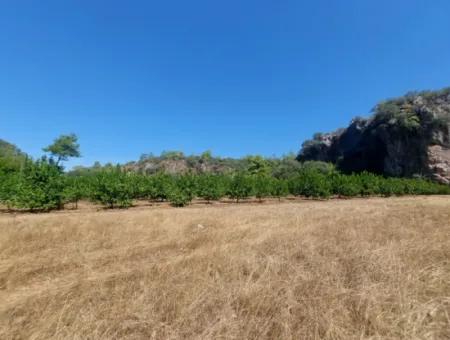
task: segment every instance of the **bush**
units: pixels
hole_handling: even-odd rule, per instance
[[[177,186],[172,189],[168,195],[168,199],[172,206],[177,207],[182,207],[187,205],[192,201],[192,197],[181,188]]]
[[[296,176],[289,180],[289,187],[292,194],[297,196],[301,196],[317,198],[328,198],[331,194],[332,187],[330,182],[327,176],[323,174],[313,170],[303,170],[300,174]]]
[[[104,170],[95,175],[92,182],[92,188],[91,199],[102,204],[107,206],[109,208],[113,208],[117,207],[124,208],[131,206],[133,193],[132,187],[128,178],[127,174],[122,171],[118,168],[114,169]]]
[[[78,201],[89,196],[89,193],[87,187],[86,182],[83,177],[67,177],[64,184],[63,195],[63,199],[64,203],[73,203],[76,210],[78,207]]]
[[[168,194],[168,198],[172,205],[177,207],[181,207],[186,205],[190,203],[196,196],[197,192],[197,179],[194,175],[190,174],[176,176],[173,181]]]
[[[18,186],[19,178],[19,173],[9,173],[0,175],[0,203],[5,204],[9,209],[13,206],[15,194]]]
[[[262,202],[262,198],[266,197],[271,195],[272,189],[272,178],[266,175],[257,175],[253,177],[253,192],[257,199],[258,198],[259,202]]]
[[[371,173],[365,171],[357,175],[359,180],[360,186],[360,193],[362,196],[366,196],[379,195],[380,193],[380,181],[383,179]]]
[[[45,158],[36,161],[28,160],[25,165],[22,171],[16,175],[14,189],[10,187],[8,203],[13,207],[28,209],[34,211],[47,211],[61,208],[63,204],[63,199],[64,179],[62,173],[61,168]],[[13,183],[9,183],[11,186]]]
[[[170,175],[163,173],[158,173],[155,175],[153,175],[147,184],[148,186],[147,191],[149,199],[163,201],[167,199],[172,186],[173,186],[173,179]]]
[[[253,190],[252,179],[249,175],[248,175],[241,172],[234,174],[231,178],[229,182],[228,195],[231,199],[235,199],[237,203],[241,200],[247,198],[251,195]]]
[[[271,194],[275,197],[277,197],[280,201],[281,197],[285,197],[289,194],[289,190],[288,181],[284,179],[278,179],[274,178],[273,180],[272,178]]]
[[[225,187],[226,185],[224,177],[220,175],[207,174],[199,176],[198,181],[198,188],[197,193],[199,198],[205,199],[208,203],[212,200],[219,200],[224,196],[226,188]]]
[[[358,195],[361,191],[361,184],[358,177],[354,175],[347,175],[337,174],[331,177],[332,189],[333,194],[335,194],[341,197],[353,197]]]

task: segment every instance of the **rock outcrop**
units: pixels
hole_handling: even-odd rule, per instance
[[[441,91],[410,93],[402,97],[389,100],[376,105],[372,116],[366,119],[362,118],[355,118],[347,128],[330,133],[316,134],[313,139],[305,142],[298,156],[299,161],[317,160],[335,163],[339,169],[345,172],[357,172],[365,170],[391,176],[423,176],[434,179],[443,183],[450,183],[450,87]]]

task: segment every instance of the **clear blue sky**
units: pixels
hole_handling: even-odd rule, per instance
[[[418,89],[434,89],[450,86],[450,0],[370,0],[268,1],[262,0],[192,1],[72,1],[66,0],[40,1],[2,0],[0,6],[0,137],[16,144],[34,157],[59,134],[73,132],[79,135],[83,157],[68,164],[92,164],[95,160],[121,162],[137,159],[141,153],[159,153],[163,150],[181,150],[188,154],[209,149],[220,156],[242,156],[248,154],[278,155],[299,149],[302,141],[318,131],[327,131],[346,125],[354,115],[367,115],[377,101]]]

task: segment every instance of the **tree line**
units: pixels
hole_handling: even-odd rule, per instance
[[[95,171],[78,173],[64,173],[61,161],[80,155],[76,136],[70,135],[55,140],[55,143],[44,149],[51,154],[36,160],[25,158],[15,170],[0,167],[0,203],[10,208],[38,211],[46,211],[63,208],[67,203],[76,208],[80,200],[88,200],[110,208],[125,208],[131,206],[134,200],[144,200],[158,202],[166,201],[177,207],[186,206],[195,199],[201,199],[207,202],[217,201],[226,198],[239,202],[251,198],[261,201],[267,198],[281,198],[289,196],[298,196],[315,199],[326,199],[332,197],[351,197],[450,194],[450,186],[440,184],[423,179],[401,178],[388,178],[365,172],[354,174],[342,174],[330,166],[311,164],[278,176],[274,174],[261,157],[251,159],[246,169],[221,174],[188,172],[183,174],[171,174],[160,172],[150,175],[127,170],[121,166],[112,166]]]

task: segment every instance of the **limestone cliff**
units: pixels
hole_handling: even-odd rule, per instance
[[[450,183],[450,88],[438,91],[414,92],[401,97],[382,102],[375,107],[372,115],[368,118],[355,118],[347,128],[324,134],[316,134],[313,139],[305,142],[297,158],[299,161],[318,160],[335,163],[340,170],[347,172],[356,172],[365,170],[392,176],[425,176],[443,183]]]

